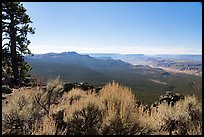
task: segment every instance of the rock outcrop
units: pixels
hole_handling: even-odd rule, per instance
[[[97,93],[103,88],[101,87],[95,87],[92,85],[85,82],[80,82],[82,83],[66,83],[63,85],[62,94],[65,92],[69,92],[70,91],[74,88],[78,88],[84,91],[91,91],[89,90],[94,91]]]
[[[184,99],[184,96],[177,93],[173,93],[169,91],[168,92],[167,90],[166,95],[164,95],[160,96],[160,97],[155,103],[153,106],[156,106],[165,102],[167,102],[169,106],[170,105],[173,106],[176,102],[182,99]]]

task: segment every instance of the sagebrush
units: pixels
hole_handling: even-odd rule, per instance
[[[83,91],[80,89],[73,89],[70,91],[62,94],[63,83],[59,77],[56,79],[48,81],[47,86],[43,87],[21,88],[13,93],[6,101],[3,101],[2,110],[2,134],[5,135],[178,135],[202,135],[202,106],[200,101],[194,96],[185,96],[184,99],[178,101],[172,106],[165,102],[153,107],[148,107],[142,104],[138,106],[136,97],[129,88],[121,86],[115,82],[110,83],[106,85],[97,93],[93,91]]]

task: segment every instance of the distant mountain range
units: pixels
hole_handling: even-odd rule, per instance
[[[60,53],[51,53],[36,55],[33,57],[28,57],[28,59],[38,59],[42,61],[51,62],[59,63],[70,64],[76,64],[93,69],[103,69],[108,67],[109,68],[127,67],[131,66],[131,64],[124,62],[123,62],[120,60],[115,60],[111,59],[111,58],[106,60],[102,60],[97,58],[94,58],[88,55],[81,55],[75,52],[64,52]]]
[[[182,60],[189,61],[202,62],[202,55],[174,55],[164,54],[161,54],[154,56],[157,57],[165,59],[174,60],[178,61]]]
[[[28,63],[32,65],[32,69],[29,73],[32,75],[37,75],[43,77],[47,79],[54,78],[59,75],[60,75],[63,81],[76,82],[86,82],[91,84],[95,86],[103,86],[103,85],[113,81],[113,80],[121,84],[129,87],[136,93],[137,97],[145,102],[150,103],[158,98],[159,96],[167,91],[177,92],[185,94],[191,94],[193,93],[200,96],[202,92],[202,78],[197,76],[167,72],[161,68],[156,68],[148,66],[147,63],[142,65],[135,64],[130,62],[130,60],[135,61],[140,61],[140,63],[153,59],[157,60],[157,58],[143,55],[143,54],[130,55],[112,54],[89,54],[79,54],[75,52],[64,52],[62,53],[55,53],[39,54],[32,56],[26,56],[25,59]],[[194,86],[189,86],[192,82],[193,80]],[[154,94],[154,96],[151,95]]]
[[[155,58],[159,58],[173,60],[178,60],[176,61],[181,60],[192,61],[201,62],[202,60],[202,55],[193,55],[177,54],[164,54],[152,55],[136,54],[127,54],[111,53],[89,53],[91,54],[87,54],[93,57],[101,58],[105,57],[104,58],[110,57],[114,59],[134,59],[132,58],[136,59],[140,58],[141,59],[146,59],[150,57]]]
[[[202,55],[175,55],[163,54],[155,55],[149,56],[151,55],[137,54],[103,54],[100,53],[96,54],[90,54],[90,56],[95,57],[101,59],[108,59],[110,58],[115,59],[119,59],[125,62],[127,62],[134,65],[148,65],[154,67],[160,68],[177,73],[184,73],[202,76]]]

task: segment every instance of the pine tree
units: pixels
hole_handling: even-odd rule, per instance
[[[27,33],[33,34],[35,33],[33,28],[29,26],[29,23],[33,23],[32,22],[29,16],[29,15],[26,14],[26,10],[20,2],[2,2],[2,74],[4,71],[4,73],[7,77],[11,77],[14,85],[18,84],[21,81],[27,76],[27,72],[31,69],[31,67],[26,61],[25,63],[24,56],[27,55],[33,55],[29,49],[28,48],[28,44],[29,46],[30,42],[27,38]]]

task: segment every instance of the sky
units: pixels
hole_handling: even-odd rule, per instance
[[[29,25],[35,28],[35,35],[27,35],[31,42],[29,46],[30,50],[35,54],[39,54],[52,52],[56,53],[74,51],[80,53],[110,53],[133,54],[145,54],[149,55],[162,54],[202,54],[202,6],[200,2],[22,2],[23,6],[27,9],[26,13],[30,16],[33,23]]]

